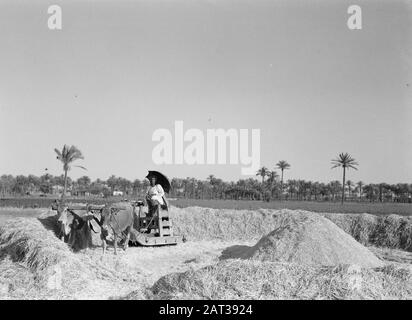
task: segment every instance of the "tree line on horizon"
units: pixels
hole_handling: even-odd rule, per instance
[[[273,170],[263,167],[257,171],[256,176],[260,176],[261,182],[254,178],[241,179],[236,182],[226,182],[210,174],[206,180],[192,178],[172,178],[171,183],[172,188],[169,196],[174,197],[201,199],[261,200],[301,200],[332,201],[345,200],[359,201],[363,200],[384,202],[385,201],[411,202],[412,192],[412,184],[403,183],[393,184],[382,183],[376,184],[366,184],[361,181],[355,183],[346,178],[346,170],[351,169],[357,170],[358,163],[347,153],[340,153],[337,158],[332,160],[332,168],[342,167],[342,182],[335,180],[328,183],[295,179],[284,180],[285,170],[289,170],[291,166],[285,159],[278,162]],[[112,174],[107,180],[97,179],[93,181],[86,175],[74,180],[67,175],[72,166],[88,170],[84,167],[72,164],[77,160],[84,159],[80,150],[74,146],[64,145],[63,150],[55,149],[57,158],[63,165],[63,175],[57,176],[46,173],[40,177],[33,175],[4,175],[0,176],[0,193],[2,197],[33,194],[60,194],[63,201],[68,189],[72,195],[86,195],[105,197],[113,196],[114,191],[121,191],[124,196],[139,197],[143,196],[149,186],[148,179],[141,180],[137,179],[132,181]],[[280,175],[275,171],[280,169]]]
[[[251,200],[266,200],[341,201],[342,182],[337,180],[326,183],[314,181],[290,179],[283,182],[283,188],[279,178],[274,179],[270,177],[263,182],[259,181],[255,178],[241,179],[236,182],[227,182],[211,174],[207,179],[185,178],[175,178],[171,179],[172,188],[169,197],[204,199]],[[97,179],[93,181],[86,175],[74,180],[67,178],[67,189],[72,195],[88,193],[92,196],[108,197],[113,195],[113,191],[122,191],[125,197],[142,197],[149,186],[149,181],[137,179],[133,181],[112,175],[107,180]],[[1,197],[17,196],[55,193],[61,196],[64,185],[64,175],[56,176],[47,173],[41,176],[30,175],[26,176],[22,175],[0,175],[0,193]],[[409,202],[412,195],[412,184],[401,183],[395,184],[380,183],[376,184],[366,184],[361,181],[355,183],[348,179],[345,184],[345,199],[353,201],[378,201],[385,202],[390,201]]]

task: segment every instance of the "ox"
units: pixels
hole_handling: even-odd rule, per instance
[[[72,240],[70,236],[72,228],[73,228],[73,222],[75,221],[75,217],[68,212],[67,207],[65,207],[56,200],[51,206],[52,210],[56,210],[57,212],[57,235],[61,240],[67,242],[68,240],[69,244]]]
[[[99,222],[101,229],[101,237],[103,249],[103,255],[105,252],[107,247],[106,238],[110,230],[113,234],[114,254],[117,254],[117,241],[118,237],[123,237],[125,238],[123,247],[126,252],[130,238],[130,233],[133,227],[134,219],[134,214],[133,207],[130,205],[122,204],[120,207],[119,204],[115,204],[108,206],[104,207],[101,212],[101,218]]]
[[[93,227],[92,220],[95,216],[88,214],[81,216],[69,208],[58,205],[59,206],[52,206],[52,210],[53,209],[58,211],[57,220],[57,227],[58,225],[57,235],[61,240],[68,243],[71,248],[76,249],[83,249],[92,246],[91,234],[90,230],[96,232]]]

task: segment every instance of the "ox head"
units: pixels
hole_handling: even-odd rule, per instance
[[[68,212],[67,208],[62,208],[59,210],[57,221],[58,229],[60,233],[60,237],[68,236],[70,232],[72,223],[73,223],[73,216]]]
[[[60,237],[68,237],[73,230],[77,230],[82,228],[85,222],[81,217],[72,211],[67,209],[68,208],[63,208],[60,212],[59,216],[57,220],[58,228],[60,233]]]
[[[112,211],[110,207],[109,206],[105,206],[101,211],[100,219],[100,223],[99,224],[101,228],[102,233],[107,235],[108,234],[109,224],[111,220],[112,216]]]
[[[56,200],[52,203],[51,208],[52,210],[56,210],[56,212],[59,208],[59,204],[57,200]]]
[[[113,204],[111,205],[106,205],[101,211],[100,219],[99,224],[101,228],[102,234],[103,236],[107,236],[111,231],[116,232],[120,232],[124,230],[130,223],[130,219],[127,218],[132,214],[133,208],[129,205],[128,207],[123,205]]]

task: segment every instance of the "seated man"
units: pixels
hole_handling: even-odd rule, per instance
[[[161,185],[160,184],[156,184],[156,177],[154,176],[149,176],[150,186],[147,191],[146,195],[146,199],[148,204],[149,210],[149,215],[152,216],[154,212],[155,213],[158,208],[159,205],[164,207],[165,203],[164,198],[163,198],[165,194],[163,189]]]

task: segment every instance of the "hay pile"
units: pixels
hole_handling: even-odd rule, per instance
[[[396,215],[381,216],[377,216],[369,214],[335,214],[325,213],[324,216],[336,224],[345,231],[353,236],[356,240],[365,245],[383,247],[395,249],[399,249],[412,252],[412,217],[408,217]]]
[[[245,240],[258,239],[272,230],[276,224],[276,213],[285,212],[289,210],[282,210],[278,211],[272,210],[241,210],[215,209],[199,207],[193,207],[183,208],[172,207],[171,212],[175,234],[184,235],[189,241],[212,240],[218,239],[221,240]]]
[[[57,239],[53,231],[46,229],[38,219],[30,218],[18,218],[13,220],[9,220],[0,227],[0,263],[2,271],[0,278],[1,286],[11,288],[14,286],[21,289],[16,283],[20,281],[18,277],[27,277],[30,271],[32,280],[30,283],[32,289],[39,289],[47,297],[47,290],[58,290],[65,289],[66,293],[74,292],[85,287],[90,276],[87,268],[82,263],[70,250],[66,244]],[[16,272],[22,268],[25,272]],[[30,298],[40,298],[40,296],[34,296]]]
[[[351,265],[340,265],[332,267],[327,267],[247,260],[228,260],[196,271],[192,270],[182,273],[175,273],[164,276],[155,283],[148,294],[148,298],[155,299],[306,299],[412,299],[412,270],[391,265],[376,269],[369,269]],[[125,299],[134,299],[132,293]]]
[[[328,219],[312,212],[283,210],[275,212],[237,212],[244,217],[234,217],[226,209],[222,216],[223,227],[219,230],[197,228],[195,232],[200,233],[200,237],[210,237],[224,231],[234,238],[249,238],[268,228],[274,228],[252,247],[244,246],[235,246],[232,251],[233,255],[222,256],[220,262],[201,269],[167,275],[159,279],[145,295],[150,299],[412,299],[412,267],[406,264],[384,264],[375,255]],[[347,223],[347,229],[364,237],[375,229],[368,223],[369,215],[354,223],[342,215],[340,224]],[[255,227],[257,222],[267,222],[259,228],[248,229],[246,216],[252,220]],[[189,223],[202,221],[202,215],[198,213]],[[230,226],[230,222],[236,219],[245,223],[237,226]],[[140,296],[132,292],[125,299],[134,299]],[[218,221],[217,210],[212,210],[211,217]],[[384,237],[389,240],[392,228]]]
[[[331,266],[341,264],[355,264],[364,267],[379,267],[383,265],[382,263],[374,254],[329,220],[315,213],[297,212],[291,213],[284,213],[277,216],[278,223],[278,227],[265,236],[253,247],[243,252],[242,258],[252,259],[264,261],[283,262],[290,262],[300,264],[320,265]]]
[[[183,208],[172,207],[171,212],[176,234],[184,235],[189,241],[210,240],[218,239],[223,240],[257,240],[279,226],[278,216],[286,213],[303,212],[310,214],[316,214],[308,211],[283,209],[279,210],[266,209],[252,210],[242,210],[214,209],[198,207],[191,207]],[[406,217],[397,215],[379,216],[368,214],[346,214],[322,213],[321,215],[335,223],[339,227],[348,233],[363,245],[393,248],[412,252],[412,217]]]

